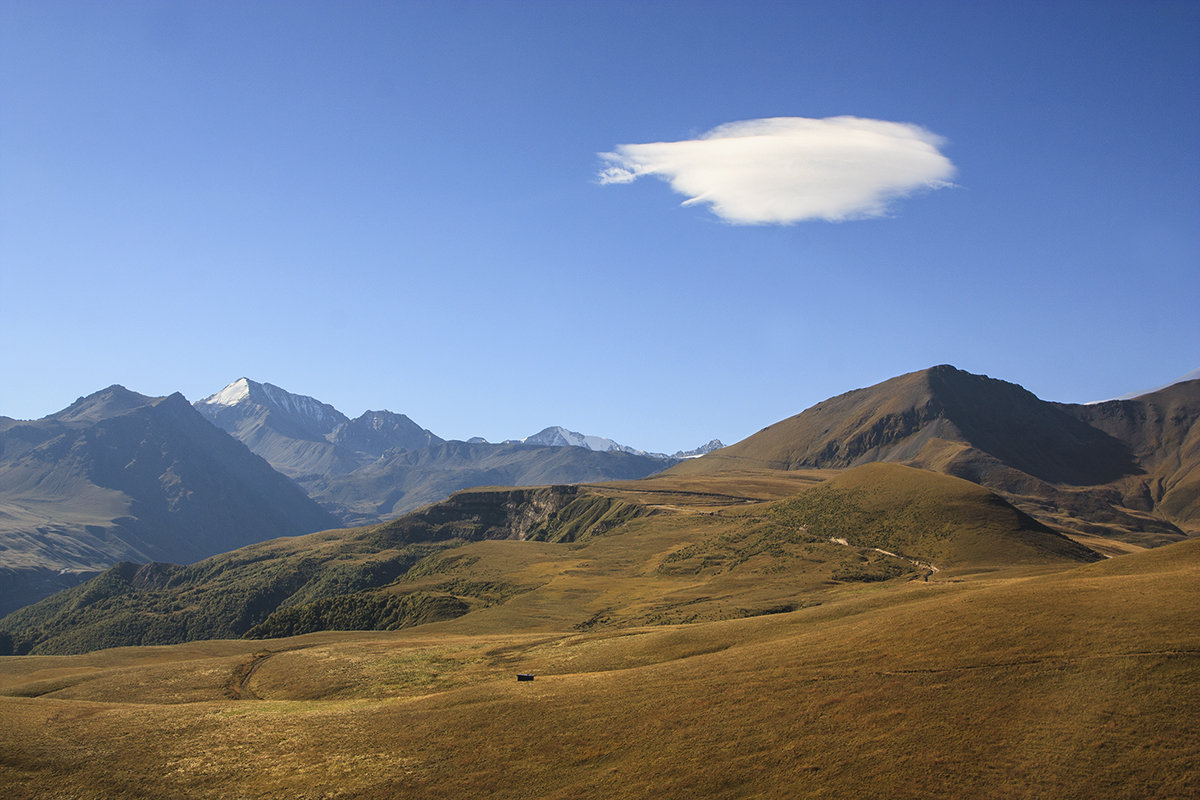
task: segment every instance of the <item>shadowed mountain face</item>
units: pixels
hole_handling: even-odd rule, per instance
[[[115,385],[82,399],[63,411],[40,420],[10,424],[0,434],[0,559],[5,581],[0,607],[15,608],[70,583],[74,573],[93,573],[121,560],[191,561],[256,541],[332,527],[335,521],[267,463],[201,417],[180,394],[151,399]]]
[[[1200,424],[1200,379],[1175,384],[1131,400],[1117,400],[1088,405],[1062,405],[1063,411],[1122,442],[1136,458],[1146,473],[1138,479],[1126,481],[1128,502],[1135,507],[1159,508],[1174,519],[1200,521]]]
[[[1134,536],[1178,538],[1182,533],[1178,526],[1196,521],[1195,492],[1187,488],[1199,459],[1196,442],[1187,436],[1197,415],[1196,385],[1180,384],[1136,401],[1115,401],[1095,406],[1065,406],[1044,401],[1017,385],[940,365],[835,397],[767,428],[735,445],[673,468],[676,475],[752,469],[844,468],[872,462],[898,462],[955,475],[998,490],[1044,521],[1064,524],[1059,512],[1076,517],[1081,530],[1114,524]],[[1149,499],[1126,509],[1129,493],[1141,497],[1145,481],[1165,464],[1181,464],[1150,490]]]

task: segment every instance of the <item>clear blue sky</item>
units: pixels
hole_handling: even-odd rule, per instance
[[[317,397],[354,416],[369,408],[402,412],[444,437],[518,438],[553,424],[663,452],[742,437],[831,395],[942,362],[1020,383],[1048,400],[1091,401],[1161,384],[1200,365],[1200,7],[1196,2],[421,2],[5,2],[0,2],[0,333],[4,346],[0,415],[38,418],[113,382],[147,394],[208,395],[242,375]],[[775,225],[730,224],[654,177],[603,186],[597,177],[618,145],[691,140],[723,124],[767,118],[842,116],[912,124],[939,136],[955,185],[905,196],[882,217]]]

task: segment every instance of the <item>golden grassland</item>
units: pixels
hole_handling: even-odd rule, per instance
[[[1200,795],[1200,623],[1200,541],[1193,540],[1085,565],[1055,553],[1013,559],[1032,534],[1016,523],[996,528],[1008,510],[956,480],[889,466],[883,474],[818,484],[825,475],[645,482],[596,488],[663,509],[580,543],[481,541],[447,551],[448,569],[536,588],[455,619],[395,632],[323,632],[275,640],[194,642],[166,647],[122,648],[79,655],[0,658],[0,783],[8,797],[586,798],[701,797],[1179,798]],[[849,496],[875,520],[863,536],[887,536],[924,551],[899,553],[922,562],[938,555],[959,566],[932,572],[914,565],[892,580],[835,580],[843,559],[869,564],[879,556],[868,541],[843,545],[789,536],[790,496],[809,488],[840,504]],[[957,509],[947,518],[880,517],[870,503],[895,489],[875,489],[881,478],[897,481],[935,507]],[[960,539],[938,532],[952,521],[966,531]],[[991,532],[1005,540],[993,551],[983,546]],[[518,671],[536,673],[534,682],[516,682]]]

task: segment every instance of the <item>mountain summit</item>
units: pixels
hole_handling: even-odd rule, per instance
[[[710,473],[730,470],[847,468],[874,462],[900,463],[963,477],[997,491],[1043,522],[1084,532],[1098,532],[1097,519],[1135,543],[1154,544],[1178,538],[1198,524],[1189,511],[1196,508],[1197,484],[1185,477],[1197,471],[1195,449],[1169,450],[1189,460],[1183,468],[1166,468],[1148,461],[1155,424],[1182,442],[1198,415],[1196,397],[1200,381],[1178,384],[1161,393],[1133,400],[1086,406],[1050,403],[1015,384],[941,365],[833,397],[719,451],[672,468],[677,473]],[[1168,428],[1162,427],[1172,414],[1179,418]],[[1160,502],[1170,493],[1170,504]]]
[[[441,438],[422,428],[405,416],[387,411],[369,411],[353,420],[332,406],[309,396],[292,393],[269,383],[261,383],[242,377],[220,391],[195,403],[195,408],[212,422],[244,443],[279,471],[304,484],[348,473],[375,460],[387,451],[415,449],[442,442]]]
[[[289,423],[313,438],[319,438],[331,432],[338,426],[349,422],[348,418],[334,407],[309,396],[294,394],[269,383],[259,383],[243,377],[231,383],[217,393],[195,403],[196,408],[211,419],[226,413],[230,409],[235,409],[238,416],[247,416],[249,409],[268,409],[279,417],[285,417]]]
[[[845,468],[878,461],[902,462],[976,479],[989,469],[1007,466],[1051,483],[1096,484],[1138,471],[1129,452],[1118,441],[1015,384],[942,365],[833,397],[704,459],[709,464],[717,460],[779,468]]]

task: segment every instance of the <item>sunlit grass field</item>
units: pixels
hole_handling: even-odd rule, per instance
[[[1182,798],[1200,795],[1200,591],[1200,542],[1190,541],[1093,563],[1046,550],[1031,528],[977,487],[897,466],[885,472],[790,477],[791,484],[710,479],[684,487],[665,479],[595,489],[629,500],[636,494],[662,510],[581,542],[483,541],[456,547],[454,569],[535,588],[453,619],[398,631],[328,631],[281,639],[204,641],[161,647],[121,648],[74,655],[0,658],[0,782],[8,797],[595,798],[625,797]],[[860,515],[844,546],[807,526],[799,537],[792,515],[835,507]],[[846,562],[874,570],[886,542],[903,573],[868,579],[833,576]],[[915,497],[947,511],[913,516]]]

